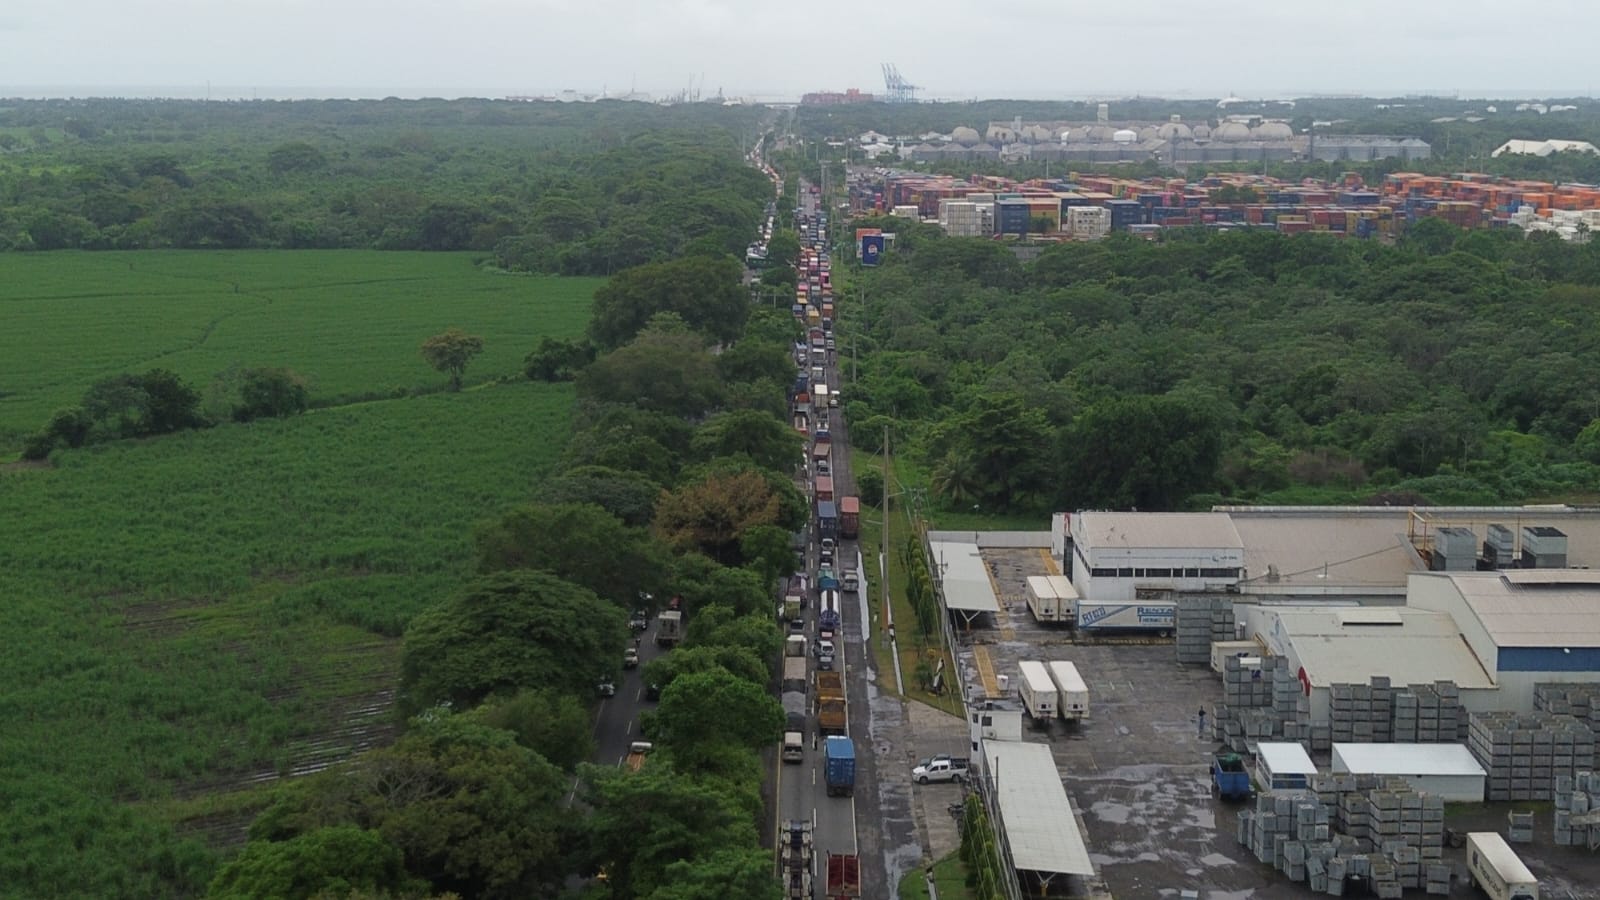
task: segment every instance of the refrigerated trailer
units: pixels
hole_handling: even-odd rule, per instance
[[[1046,667],[1041,661],[1025,660],[1019,663],[1021,675],[1019,691],[1025,708],[1036,724],[1047,724],[1057,715],[1057,690]]]
[[[1099,602],[1081,599],[1078,604],[1078,628],[1084,631],[1150,631],[1171,632],[1175,626],[1175,603],[1168,601],[1119,601]]]
[[[1048,665],[1050,675],[1058,691],[1057,704],[1060,717],[1065,720],[1079,720],[1089,718],[1089,691],[1075,664],[1069,661],[1051,661]]]

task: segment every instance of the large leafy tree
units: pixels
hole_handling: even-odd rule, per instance
[[[790,424],[762,411],[745,409],[716,414],[707,420],[695,433],[691,446],[694,453],[704,459],[725,456],[745,455],[763,468],[781,472],[791,470],[800,462],[803,440]]]
[[[521,691],[508,697],[491,699],[469,714],[470,720],[513,733],[518,743],[565,770],[570,771],[589,757],[593,747],[593,725],[589,710],[572,695],[539,688]]]
[[[642,473],[592,465],[585,465],[566,470],[545,484],[542,499],[548,504],[591,504],[599,506],[629,526],[640,527],[648,526],[662,486]]]
[[[694,330],[713,340],[733,341],[749,312],[749,303],[740,284],[740,265],[731,259],[693,256],[678,260],[640,266],[617,273],[596,295],[588,334],[598,346],[608,349],[620,347],[634,338],[657,313],[676,313]]]
[[[706,644],[681,646],[650,661],[643,670],[648,682],[664,688],[681,675],[716,670],[724,671],[755,684],[766,685],[770,674],[769,666],[756,656],[756,652],[748,647],[729,644]]]
[[[669,865],[663,875],[662,884],[648,896],[648,900],[720,900],[736,896],[745,900],[782,900],[783,886],[772,874],[771,854],[762,849],[721,849],[703,860],[681,861]]]
[[[406,872],[401,850],[378,833],[352,825],[336,825],[314,829],[282,841],[250,841],[240,854],[223,866],[211,883],[207,896],[229,900],[292,900],[322,896],[345,896],[358,891],[410,893],[416,885]]]
[[[700,610],[690,622],[685,642],[685,647],[737,647],[745,649],[757,659],[768,660],[776,658],[785,639],[771,616],[762,612],[742,614],[731,608],[723,606],[712,606]]]
[[[465,370],[470,360],[483,351],[484,343],[482,336],[468,334],[458,328],[450,328],[444,332],[427,338],[421,346],[421,356],[435,369],[450,376],[451,390],[460,390]]]
[[[597,674],[612,670],[621,656],[626,640],[626,612],[617,604],[603,601],[591,591],[541,571],[499,572],[475,579],[448,600],[415,616],[406,632],[401,667],[402,700],[412,709],[421,709],[444,700],[459,708],[470,706],[493,694],[543,687],[575,693],[589,690]]]
[[[628,608],[639,591],[657,592],[666,564],[666,554],[646,530],[629,526],[598,505],[569,503],[531,505],[512,510],[478,529],[475,535],[480,570],[533,569],[544,570]]]
[[[1213,487],[1223,442],[1217,423],[1181,400],[1165,397],[1137,396],[1109,400],[1090,407],[1073,423],[1062,440],[1061,476],[1067,501],[1073,508],[1099,507],[1168,510],[1180,508],[1186,497]]]
[[[599,357],[577,376],[578,395],[585,400],[606,403],[630,403],[644,409],[685,417],[698,416],[719,404],[723,389],[712,355],[705,348],[703,339],[692,333],[663,330],[644,334],[629,344]]]
[[[722,670],[713,669],[680,675],[662,691],[661,700],[651,724],[653,735],[670,749],[675,759],[691,769],[708,761],[706,755],[728,745],[754,750],[779,739],[784,721],[783,709],[765,687]]]
[[[401,850],[407,871],[439,890],[480,898],[516,898],[551,895],[566,874],[565,853],[572,827],[561,803],[569,782],[559,769],[516,742],[512,734],[440,712],[415,722],[411,731],[389,748],[372,751],[353,763],[312,777],[261,816],[252,827],[252,841],[288,841],[341,825],[370,830]],[[367,874],[374,866],[364,863],[355,870]],[[382,852],[363,843],[369,856]]]
[[[584,768],[587,801],[592,810],[584,825],[592,863],[606,870],[615,896],[646,896],[668,882],[667,869],[678,862],[702,860],[727,847],[753,847],[756,840],[755,822],[732,791],[714,782],[703,781],[663,766],[649,766],[637,773],[590,766]]]
[[[658,503],[653,527],[661,538],[679,550],[695,550],[723,563],[737,561],[740,541],[749,529],[777,524],[782,520],[780,499],[759,471],[746,470],[730,472],[713,472],[663,495]]]

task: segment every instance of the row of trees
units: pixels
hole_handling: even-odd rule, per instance
[[[221,895],[304,896],[318,889],[400,894],[448,891],[475,897],[557,896],[571,874],[605,874],[578,890],[583,897],[706,900],[725,897],[776,898],[780,890],[757,838],[762,817],[760,749],[778,739],[784,715],[767,688],[783,637],[771,614],[773,585],[794,565],[790,537],[807,519],[806,503],[788,476],[802,449],[783,417],[794,321],[750,309],[738,292],[738,266],[724,259],[694,256],[619,276],[598,294],[587,340],[542,342],[527,358],[530,378],[577,382],[578,422],[560,466],[524,504],[484,522],[474,535],[479,575],[453,596],[415,618],[406,630],[400,700],[411,725],[398,743],[301,784],[255,823],[248,848],[219,874],[213,889]],[[656,749],[641,772],[590,765],[589,704],[597,678],[614,676],[627,641],[627,610],[675,597],[689,618],[683,644],[648,665],[644,677],[659,690],[659,703],[641,725]],[[694,298],[722,306],[716,315],[696,306]],[[569,798],[574,774],[582,789]]]
[[[903,222],[879,223],[898,232],[895,254],[859,279],[861,379],[846,388],[846,411],[865,445],[892,422],[901,452],[927,469],[935,494],[950,507],[1038,512],[1054,507],[1180,508],[1231,499],[1289,502],[1357,502],[1377,494],[1455,503],[1568,497],[1600,490],[1600,388],[1582,375],[1600,365],[1600,349],[1587,336],[1600,326],[1600,246],[1489,231],[1461,232],[1438,220],[1423,220],[1396,245],[1259,231],[1173,233],[1158,243],[1120,237],[1053,247],[1025,266],[1002,244],[943,237],[934,229]]]
[[[759,110],[687,107],[671,120],[649,104],[578,104],[471,101],[376,101],[212,104],[212,102],[19,101],[0,111],[0,180],[0,250],[191,248],[338,248],[484,251],[508,268],[551,273],[603,275],[688,252],[742,253],[770,189],[764,177],[741,162],[737,134],[754,128]]]

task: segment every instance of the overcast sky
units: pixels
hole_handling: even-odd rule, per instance
[[[122,93],[202,96],[209,82],[215,96],[480,96],[638,90],[660,96],[690,87],[765,100],[821,89],[882,91],[881,62],[892,62],[930,98],[1111,97],[1137,93],[1182,97],[1273,96],[1337,93],[1461,92],[1465,96],[1593,95],[1600,85],[1592,44],[1600,31],[1600,0],[1544,0],[1524,6],[1500,0],[1220,0],[1193,4],[1175,0],[814,0],[810,3],[743,0],[8,0],[0,4],[0,95]]]

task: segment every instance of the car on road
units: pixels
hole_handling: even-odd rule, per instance
[[[797,616],[788,620],[788,633],[791,635],[803,635],[805,631],[805,623],[803,618]]]
[[[623,667],[627,669],[637,668],[640,663],[640,659],[639,652],[637,648],[630,647],[625,650],[623,661]]]
[[[830,640],[824,639],[816,642],[814,648],[818,661],[818,667],[825,671],[832,671],[836,655],[836,648],[834,642]]]
[[[637,609],[632,612],[629,624],[632,629],[636,631],[645,631],[648,627],[648,615],[646,611],[642,609]]]
[[[825,476],[831,476],[831,466],[828,460],[826,458],[817,460],[817,474]]]
[[[613,681],[610,676],[602,676],[597,685],[597,692],[600,697],[607,698],[612,697],[616,694],[616,689]]]
[[[651,682],[646,685],[644,697],[646,701],[654,702],[659,701],[661,693],[661,686],[657,683]]]

